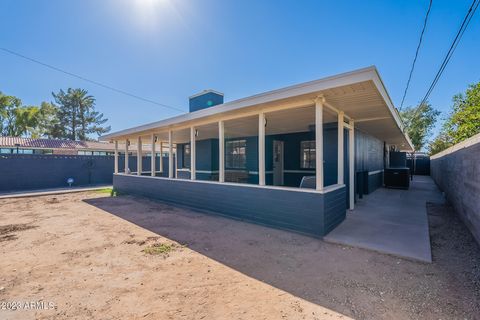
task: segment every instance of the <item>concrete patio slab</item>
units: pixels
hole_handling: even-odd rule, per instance
[[[385,189],[380,189],[358,201],[354,210],[347,213],[347,218],[335,229],[323,239],[328,242],[363,248],[425,262],[432,262],[426,202],[444,203],[443,197],[431,178],[426,176],[415,176],[409,190]]]

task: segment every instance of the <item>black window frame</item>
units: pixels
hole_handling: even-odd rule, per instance
[[[182,161],[182,168],[190,168],[191,166],[191,149],[190,144],[184,144],[182,147],[183,154]]]
[[[225,169],[247,169],[247,139],[236,139],[234,140],[227,140],[225,143]]]
[[[303,140],[305,141],[300,141],[300,168],[303,169],[315,169],[316,167],[316,141],[314,140]]]

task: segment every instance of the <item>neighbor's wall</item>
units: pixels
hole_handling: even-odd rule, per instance
[[[67,187],[67,178],[74,178],[74,186],[83,186],[103,184],[112,184],[112,179],[114,168],[114,156],[91,156],[69,155],[34,155],[10,154],[8,155],[0,155],[0,192],[24,191],[28,190],[52,188]],[[129,167],[132,172],[136,171],[136,157],[130,155],[129,160]],[[143,171],[149,171],[151,162],[150,157],[143,157]],[[124,172],[124,156],[119,156],[119,171]],[[168,158],[164,157],[164,176],[168,171]],[[159,157],[157,157],[157,171],[159,167]]]
[[[441,190],[445,192],[447,199],[454,207],[457,212],[475,237],[478,243],[480,243],[480,134],[475,136],[431,157],[431,175]]]

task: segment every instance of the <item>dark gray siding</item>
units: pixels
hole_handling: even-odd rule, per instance
[[[383,171],[380,172],[368,175],[368,187],[366,191],[367,194],[370,193],[383,186]]]
[[[175,180],[119,175],[114,175],[114,187],[121,192],[140,195],[210,211],[234,218],[245,220],[273,227],[290,230],[318,237],[325,235],[325,206],[329,213],[327,222],[330,229],[345,218],[345,204],[342,197],[342,191],[344,196],[344,189],[333,191],[332,196],[328,196],[328,200],[324,203],[324,194],[309,192],[255,187],[243,185],[195,182],[182,180]]]
[[[383,157],[384,151],[384,142],[358,130],[355,130],[355,167],[356,171],[373,171],[382,170],[384,167],[384,162]]]
[[[330,232],[344,220],[346,215],[346,200],[345,202],[346,194],[346,188],[342,188],[331,192],[324,194],[324,235]]]

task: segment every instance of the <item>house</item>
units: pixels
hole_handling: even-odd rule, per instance
[[[345,217],[347,209],[354,210],[358,180],[371,192],[382,185],[383,170],[388,166],[389,150],[413,150],[412,143],[404,132],[401,120],[375,67],[362,69],[288,87],[225,103],[221,93],[209,89],[189,98],[190,112],[182,115],[106,135],[100,139],[114,142],[117,160],[120,143],[124,144],[127,155],[130,147],[141,154],[144,147],[168,149],[169,172],[163,172],[162,160],[158,171],[153,157],[149,168],[141,168],[141,159],[137,165],[141,169],[135,174],[129,174],[128,155],[125,159],[125,168],[120,168],[116,160],[113,184],[118,190],[189,206],[256,223],[322,237],[338,225]],[[177,149],[175,159],[173,149]]]
[[[39,139],[5,136],[0,136],[0,154],[44,154],[67,155],[113,155],[114,151],[114,145],[110,143],[90,141],[78,141],[55,139]]]

